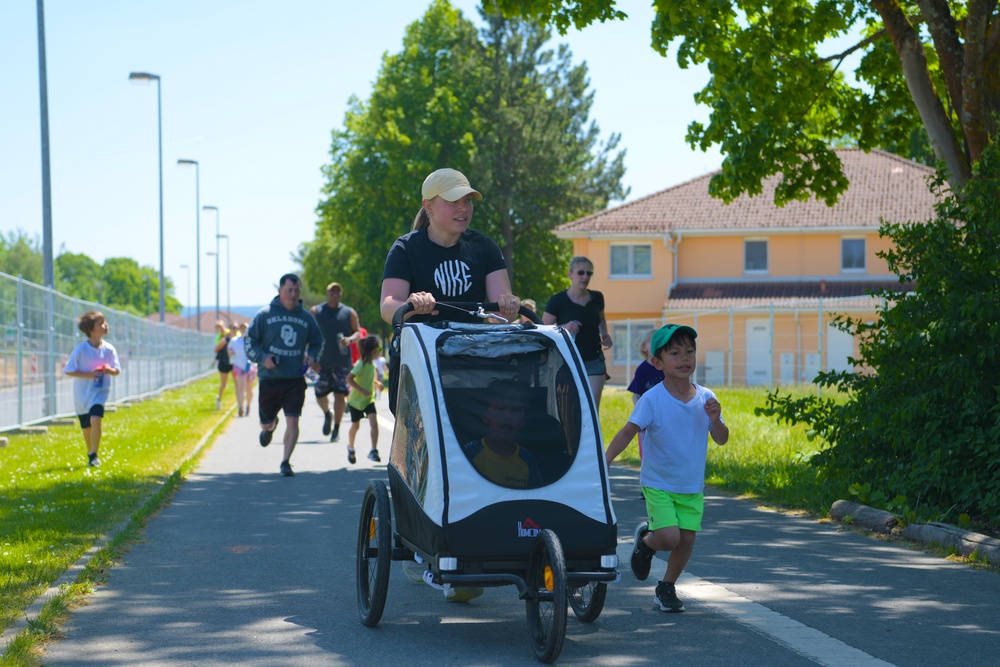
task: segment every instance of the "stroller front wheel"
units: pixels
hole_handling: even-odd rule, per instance
[[[388,491],[384,483],[378,480],[372,480],[367,487],[363,500],[359,527],[357,547],[357,599],[359,613],[363,624],[369,627],[374,627],[379,623],[386,601],[392,550],[391,508]]]

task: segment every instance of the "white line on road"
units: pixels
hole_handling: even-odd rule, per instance
[[[683,589],[683,594],[700,602],[720,614],[765,636],[799,654],[825,667],[894,667],[892,664],[872,656],[824,633],[785,616],[720,586],[685,572],[678,581],[678,587]]]

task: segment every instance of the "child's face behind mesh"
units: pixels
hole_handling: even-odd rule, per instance
[[[490,436],[512,441],[520,432],[525,423],[525,407],[520,401],[502,400],[488,402],[483,419],[489,430]]]

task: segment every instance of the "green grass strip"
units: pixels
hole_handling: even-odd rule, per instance
[[[196,462],[192,455],[222,421],[223,414],[213,408],[218,379],[213,376],[167,392],[153,399],[106,414],[100,451],[101,467],[87,468],[85,446],[78,425],[51,426],[45,435],[12,435],[9,445],[0,452],[0,632],[13,626],[35,600],[75,564],[103,536],[114,533],[113,538],[90,555],[74,583],[61,586],[23,632],[8,644],[0,665],[32,665],[34,646],[55,631],[56,624],[92,585],[103,580],[106,570],[124,551],[124,546],[137,536],[146,518],[161,506]]]

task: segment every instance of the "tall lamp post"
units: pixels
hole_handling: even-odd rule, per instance
[[[194,165],[196,173],[196,282],[197,286],[196,295],[196,314],[197,330],[201,332],[200,281],[200,213],[201,209],[200,202],[200,171],[198,161],[187,159],[178,159],[177,164],[183,166],[187,166]],[[190,293],[189,295],[189,306],[190,304]]]
[[[206,255],[214,255],[216,259],[216,320],[221,319],[219,283],[219,252],[220,254],[219,241],[220,234],[219,225],[219,209],[215,206],[207,205],[202,207],[205,210],[210,210],[215,212],[216,226],[216,249],[214,253],[206,253]]]
[[[190,274],[190,266],[187,264],[180,264],[179,268],[187,270],[187,306],[190,306],[191,287]]]
[[[221,234],[217,236],[222,239],[225,239],[227,248],[227,259],[226,263],[227,273],[227,319],[232,322],[232,317],[230,300],[231,296],[230,287],[230,240],[229,235]]]
[[[37,16],[41,144],[42,188],[43,265],[43,278],[45,287],[50,288],[46,293],[46,305],[47,353],[44,358],[44,415],[52,415],[56,413],[55,350],[54,293],[54,271],[51,205],[49,133],[46,55],[43,0],[37,0],[36,9]]]
[[[163,171],[162,148],[162,116],[161,93],[161,79],[159,75],[143,72],[130,72],[129,81],[156,81],[157,87],[158,133],[158,160],[159,182],[159,305],[159,319],[162,324],[165,320],[165,296],[166,286],[164,276],[164,235],[163,212]]]
[[[216,293],[217,297],[216,318],[217,320],[221,320],[221,311],[218,300],[219,288],[219,275],[217,270],[216,275]],[[218,253],[211,251],[207,251],[205,256],[216,257],[216,265],[218,268]]]

